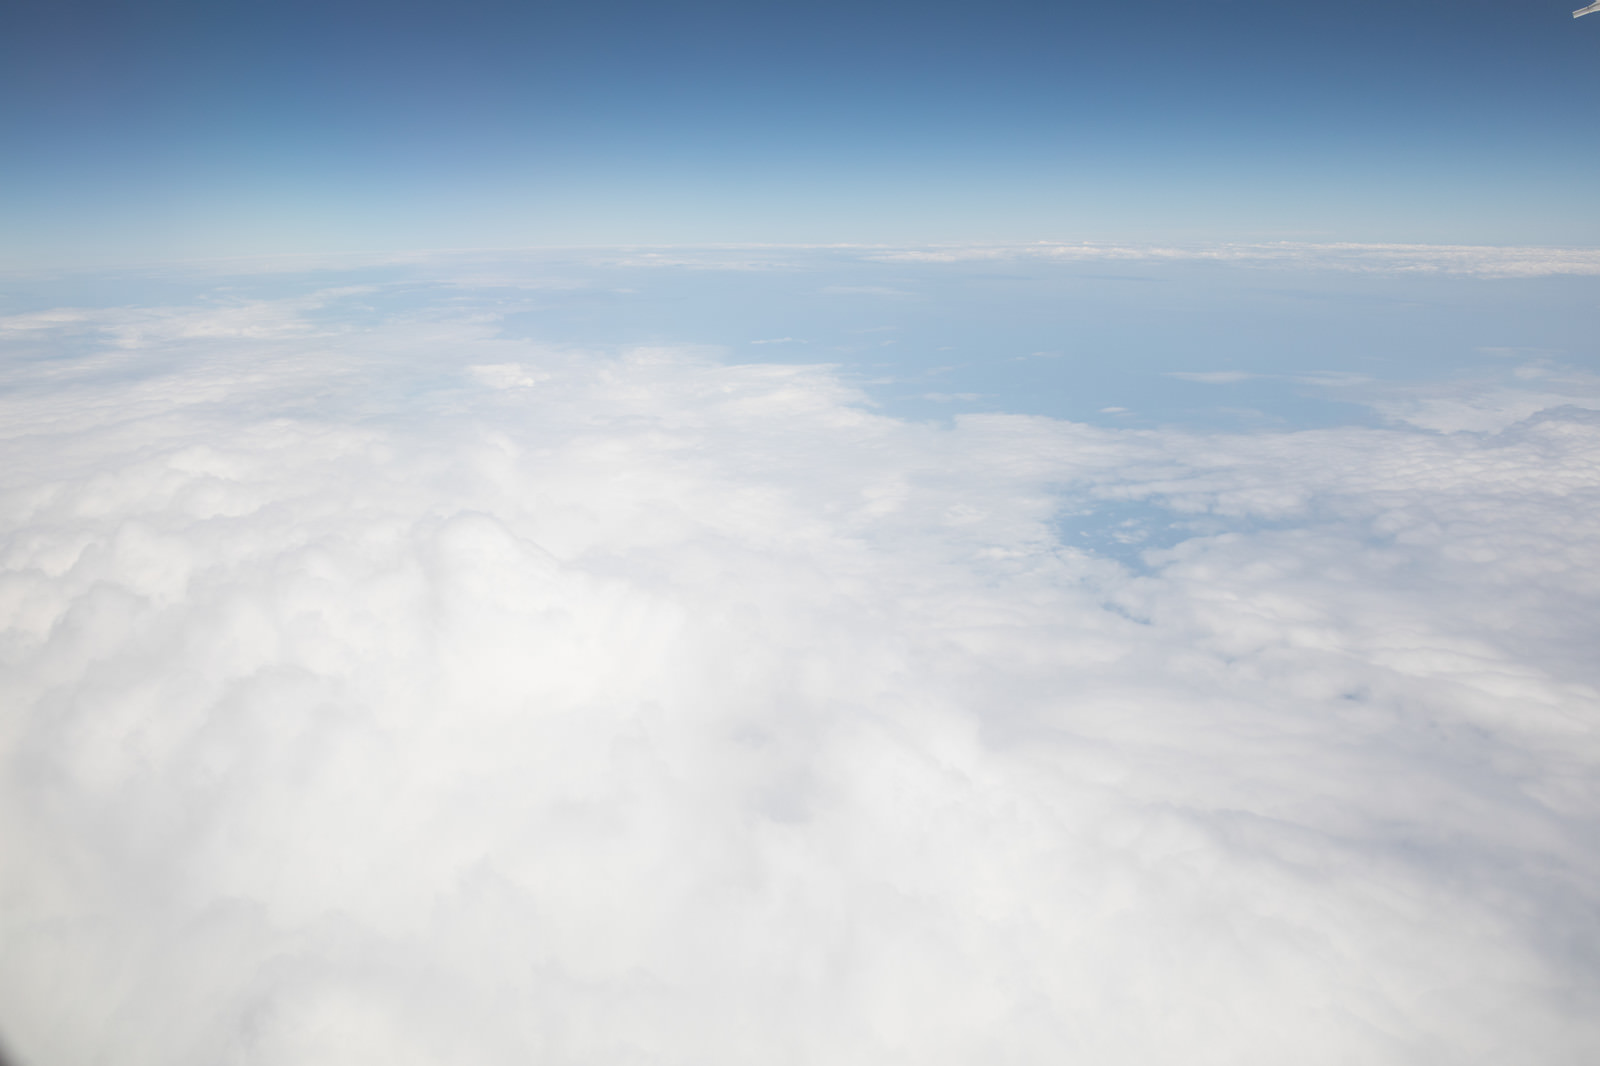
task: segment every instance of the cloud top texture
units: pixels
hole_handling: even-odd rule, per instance
[[[963,414],[945,426],[883,416],[827,366],[730,365],[692,348],[556,349],[504,338],[482,314],[332,314],[371,292],[357,287],[306,297],[160,310],[49,312],[6,319],[0,483],[0,1030],[27,1064],[643,1063],[762,1064],[1593,1062],[1600,1053],[1600,776],[1600,418],[1581,397],[1462,430],[1409,422],[1268,434],[1103,428],[1041,417]],[[1085,531],[1102,514],[1128,515],[1121,562]],[[1141,542],[1153,522],[1177,535]]]

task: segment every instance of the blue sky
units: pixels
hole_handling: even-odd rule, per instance
[[[1217,0],[1190,4],[492,3],[71,3],[11,6],[0,25],[1,236],[8,262],[314,251],[639,242],[785,242],[1082,239],[1290,239],[1583,244],[1600,240],[1600,223],[1587,201],[1600,164],[1593,114],[1600,83],[1600,18],[1571,20],[1572,0],[1299,4]]]

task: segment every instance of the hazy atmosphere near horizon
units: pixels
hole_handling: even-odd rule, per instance
[[[1560,0],[1119,3],[118,2],[58,0],[0,7],[0,1061],[25,1066],[1585,1066],[1600,1059],[1600,29]]]

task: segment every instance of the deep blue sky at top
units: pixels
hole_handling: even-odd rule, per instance
[[[13,0],[0,13],[0,255],[8,263],[156,256],[612,242],[1328,239],[1575,244],[1600,242],[1593,192],[1600,173],[1600,16],[1571,20],[1575,0],[1435,0],[1100,2],[531,2],[409,0],[308,2]]]

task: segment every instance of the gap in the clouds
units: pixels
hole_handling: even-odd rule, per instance
[[[1114,560],[1136,573],[1150,573],[1155,569],[1146,556],[1147,552],[1170,548],[1201,533],[1193,524],[1150,500],[1098,500],[1084,502],[1069,508],[1055,519],[1054,530],[1063,547],[1079,549]]]
[[[1071,497],[1051,525],[1061,546],[1081,550],[1117,562],[1135,574],[1146,575],[1158,572],[1171,558],[1162,554],[1191,540],[1234,534],[1250,535],[1297,529],[1305,525],[1309,516],[1301,514],[1276,519],[1254,514],[1222,514],[1212,511],[1180,511],[1164,504],[1160,498],[1110,499]],[[1331,520],[1332,516],[1319,516],[1322,521]]]

